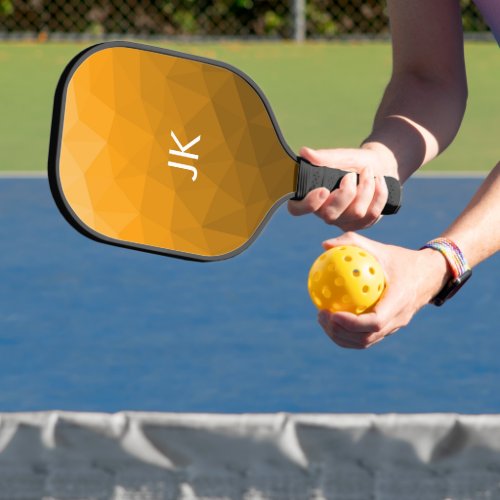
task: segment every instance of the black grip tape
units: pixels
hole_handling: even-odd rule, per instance
[[[297,190],[295,194],[294,200],[301,200],[312,190],[323,186],[331,191],[338,188],[343,177],[349,173],[339,169],[322,166],[316,166],[304,159],[299,157],[298,159],[299,169],[297,183]],[[396,214],[401,205],[402,191],[400,183],[395,177],[384,176],[388,190],[388,197],[387,202],[382,212],[383,215]],[[359,182],[359,175],[357,175],[357,182]]]

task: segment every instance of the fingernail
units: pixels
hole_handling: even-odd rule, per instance
[[[353,181],[353,173],[347,173],[341,180],[341,185],[345,184],[346,183],[352,183]]]
[[[329,197],[330,192],[326,189],[322,189],[319,194],[319,195],[320,200],[324,200]]]
[[[310,148],[305,146],[300,149],[300,153],[302,156],[307,155],[309,155],[313,150]]]

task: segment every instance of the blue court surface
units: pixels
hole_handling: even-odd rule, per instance
[[[309,266],[321,251],[320,241],[340,233],[313,216],[293,218],[283,205],[253,245],[239,257],[218,263],[189,262],[107,246],[84,238],[65,222],[53,203],[46,179],[0,179],[0,411],[25,411],[49,409],[110,412],[123,410],[202,412],[449,412],[474,413],[500,412],[500,329],[499,325],[500,259],[498,255],[477,267],[469,284],[453,300],[441,308],[425,307],[409,326],[368,351],[343,350],[331,342],[316,322],[316,311],[307,294],[306,283]],[[403,210],[364,233],[378,240],[416,248],[440,233],[464,206],[482,180],[481,179],[413,179],[405,186]]]

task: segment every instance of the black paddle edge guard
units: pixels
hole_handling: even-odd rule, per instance
[[[349,173],[339,169],[323,166],[315,166],[303,158],[299,157],[297,159],[299,170],[298,168],[297,190],[292,200],[302,200],[311,190],[321,187],[325,187],[331,191],[338,188],[343,177]],[[383,215],[388,215],[397,213],[401,206],[402,194],[402,189],[401,185],[395,177],[384,176],[388,190],[388,200],[382,212]],[[359,176],[357,173],[357,182],[359,182]]]

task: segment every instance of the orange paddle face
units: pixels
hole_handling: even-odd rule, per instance
[[[284,200],[293,197],[296,188],[297,160],[283,139],[265,97],[251,80],[234,68],[217,62],[133,43],[118,42],[97,45],[79,54],[68,66],[62,76],[56,92],[49,160],[49,179],[54,197],[63,214],[79,231],[99,241],[146,251],[199,260],[217,260],[236,255],[248,246],[273,212]]]

